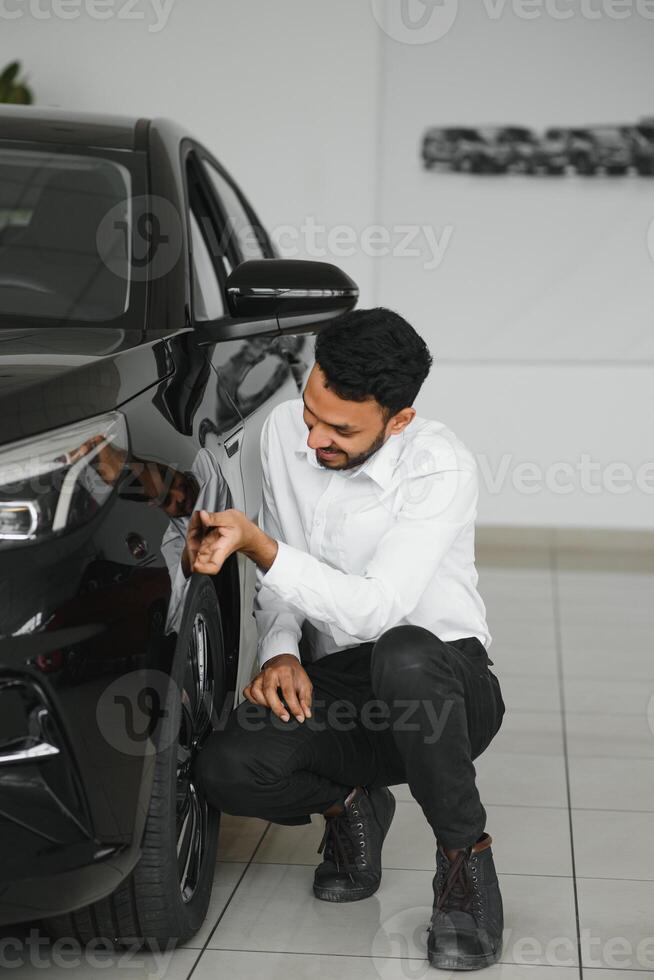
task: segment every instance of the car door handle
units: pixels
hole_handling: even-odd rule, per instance
[[[240,448],[240,440],[243,433],[243,428],[242,428],[225,440],[224,445],[228,457],[232,457]]]

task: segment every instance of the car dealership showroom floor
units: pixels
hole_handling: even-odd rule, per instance
[[[503,961],[485,972],[489,978],[568,980],[580,976],[602,980],[650,975],[654,969],[654,850],[649,845],[654,817],[654,662],[652,654],[654,571],[652,543],[635,548],[631,539],[590,552],[569,537],[558,547],[556,533],[528,542],[514,530],[511,547],[478,543],[478,568],[493,641],[490,653],[508,707],[500,734],[476,764],[504,898],[505,924]],[[397,786],[397,812],[384,848],[384,875],[378,894],[353,905],[331,905],[314,899],[311,886],[323,818],[316,816],[310,827],[281,827],[258,820],[223,816],[211,910],[203,927],[184,948],[162,954],[94,952],[63,944],[36,943],[32,924],[1,929],[4,966],[19,980],[41,976],[46,962],[57,975],[143,977],[250,980],[255,975],[271,980],[313,977],[364,980],[436,976],[425,960],[426,928],[431,910],[434,839],[407,786]]]

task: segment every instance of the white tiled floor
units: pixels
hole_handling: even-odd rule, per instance
[[[506,980],[619,980],[654,975],[654,850],[650,845],[654,821],[654,664],[654,574],[579,569],[551,554],[541,566],[508,567],[505,561],[479,564],[480,582],[494,639],[491,654],[508,709],[501,732],[476,765],[504,897],[505,935],[503,962],[483,975]],[[187,945],[158,961],[144,953],[114,970],[84,962],[76,968],[76,976],[165,977],[169,980],[264,977],[268,980],[413,980],[438,975],[425,960],[425,931],[431,910],[435,841],[420,809],[405,786],[394,788],[399,806],[384,848],[384,877],[377,895],[354,905],[331,905],[314,900],[311,885],[323,820],[316,816],[309,827],[292,828],[224,816],[211,908],[204,926]],[[26,980],[42,975],[39,967],[13,969],[13,976]],[[70,975],[70,967],[54,965],[55,975]]]

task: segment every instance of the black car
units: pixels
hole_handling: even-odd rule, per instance
[[[0,924],[41,921],[50,934],[86,942],[97,937],[155,948],[189,939],[205,918],[215,869],[219,814],[209,807],[191,772],[199,744],[221,724],[253,672],[257,636],[252,610],[256,566],[234,553],[216,577],[188,574],[181,561],[189,518],[193,510],[238,508],[256,521],[261,501],[260,435],[263,422],[276,403],[297,397],[312,363],[313,336],[322,325],[356,304],[357,286],[334,265],[280,259],[251,206],[213,154],[171,120],[73,114],[31,107],[0,108]]]
[[[504,148],[493,145],[483,138],[482,134],[476,129],[468,127],[430,127],[423,136],[421,151],[423,165],[428,169],[442,164],[455,171],[474,173],[500,173],[506,169],[507,152]]]
[[[567,129],[567,149],[570,162],[578,174],[589,176],[601,170],[610,175],[622,175],[626,174],[632,162],[630,145],[623,126],[613,125],[600,125],[589,127]]]
[[[643,120],[627,129],[627,136],[630,141],[633,163],[636,170],[641,176],[654,176],[654,119]]]
[[[480,128],[481,136],[495,149],[497,157],[501,161],[504,168],[512,171],[531,174],[536,172],[539,162],[539,141],[534,131],[524,126],[487,126]]]
[[[569,164],[567,141],[567,131],[557,127],[547,128],[538,140],[535,158],[535,169],[553,175],[564,175]]]

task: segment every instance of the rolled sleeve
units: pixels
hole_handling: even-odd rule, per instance
[[[283,654],[290,654],[300,660],[298,642],[298,638],[293,630],[284,630],[279,628],[269,630],[259,643],[258,648],[258,656],[260,668],[264,666],[266,662],[276,656]]]

